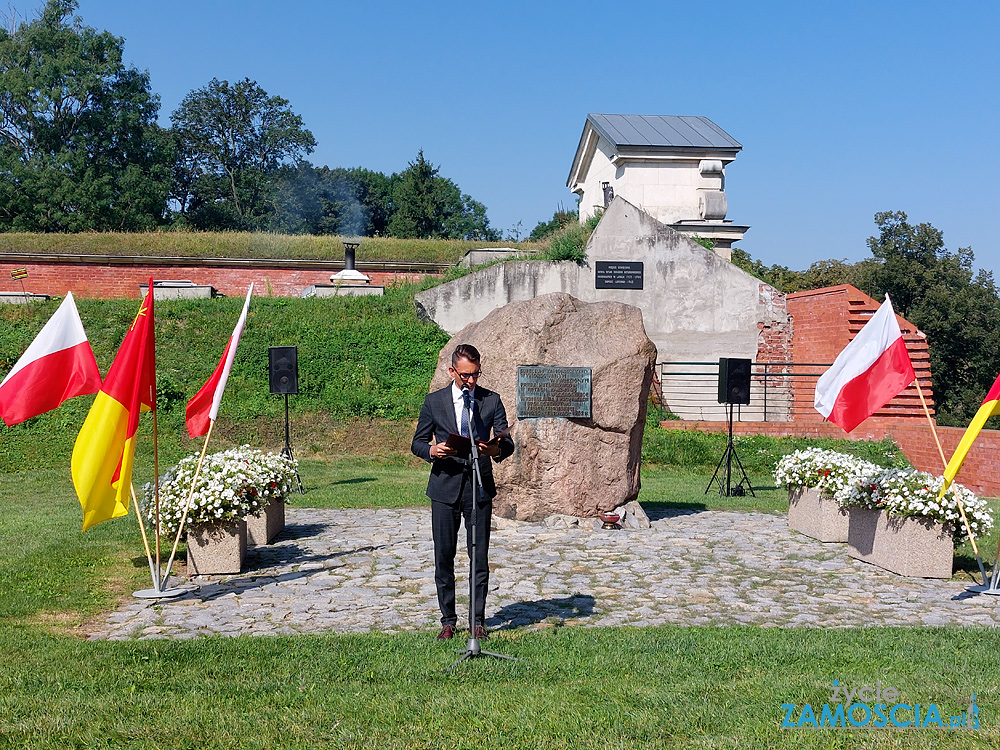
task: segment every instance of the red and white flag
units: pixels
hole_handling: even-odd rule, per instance
[[[832,366],[819,378],[815,391],[814,407],[826,418],[849,433],[915,380],[915,374],[889,296],[885,300],[874,315],[836,359]]]
[[[193,438],[205,435],[209,431],[210,423],[216,420],[223,393],[234,361],[236,351],[245,323],[253,288],[251,283],[241,314],[231,337],[228,342],[218,365],[208,380],[195,396],[188,403],[186,409],[186,424],[189,435]]]
[[[0,415],[9,427],[56,408],[69,398],[99,392],[102,383],[99,370],[70,291],[61,305],[35,338],[7,376],[0,384]]]

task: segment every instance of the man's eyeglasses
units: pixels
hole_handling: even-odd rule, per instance
[[[470,373],[466,373],[456,372],[456,373],[462,381],[466,381],[471,379],[475,379],[479,378],[482,374],[481,370]]]

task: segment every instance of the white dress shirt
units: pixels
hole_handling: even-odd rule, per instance
[[[462,389],[458,388],[453,381],[452,385],[453,405],[455,410],[456,420],[456,424],[458,428],[458,434],[461,434],[462,416],[462,412],[464,409],[464,401]],[[474,413],[475,406],[474,395],[474,387],[469,389],[470,397],[472,400],[472,413]],[[470,433],[471,431],[471,420],[472,418],[470,413]]]

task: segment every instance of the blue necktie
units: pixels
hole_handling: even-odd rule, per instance
[[[471,411],[471,394],[467,391],[463,391],[464,407],[462,411],[461,430],[461,434],[466,437],[470,437],[470,429],[469,418]]]

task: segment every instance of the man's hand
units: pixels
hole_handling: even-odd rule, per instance
[[[444,443],[436,443],[430,447],[430,454],[432,458],[441,458],[456,455],[456,449],[449,447]]]
[[[499,442],[493,443],[488,443],[477,441],[477,445],[479,452],[482,456],[493,457],[498,456],[500,451]]]

